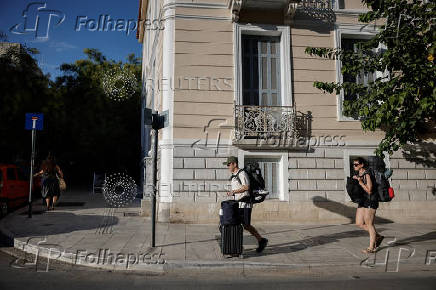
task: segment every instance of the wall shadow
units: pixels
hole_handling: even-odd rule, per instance
[[[334,24],[336,21],[336,15],[333,10],[329,9],[320,9],[308,7],[303,7],[298,9],[295,16],[295,28],[302,28],[311,30],[317,32],[321,34],[325,34],[330,33],[331,30],[334,30]],[[302,19],[302,22],[298,21]]]
[[[339,214],[347,218],[348,218],[350,223],[355,223],[355,217],[357,206],[356,204],[356,207],[351,207],[336,201],[330,200],[321,196],[316,196],[311,199],[313,203],[316,207],[321,208],[334,213]],[[376,215],[375,222],[376,223],[393,223],[393,221],[389,219],[383,218]]]
[[[413,145],[406,144],[403,149],[403,157],[408,161],[413,162],[417,164],[423,165],[425,167],[432,168],[436,168],[436,144],[429,142],[421,141],[423,142],[418,142]],[[433,193],[435,192],[435,188],[433,186]]]

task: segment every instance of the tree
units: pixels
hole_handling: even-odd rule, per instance
[[[30,156],[30,134],[26,134],[24,127],[24,117],[26,112],[33,112],[50,111],[49,105],[49,100],[53,97],[48,76],[43,74],[32,55],[39,52],[36,49],[28,48],[22,45],[11,43],[9,47],[0,54],[0,137],[0,162],[13,162],[17,159],[28,159],[27,156]]]
[[[435,1],[379,0],[362,0],[371,9],[366,13],[360,15],[358,20],[364,23],[383,23],[375,36],[367,42],[360,42],[359,49],[352,51],[339,49],[306,47],[306,53],[329,59],[339,59],[342,63],[342,74],[347,76],[342,83],[314,82],[314,86],[326,92],[339,94],[342,90],[345,95],[357,96],[356,100],[345,100],[343,104],[343,113],[347,116],[353,116],[357,115],[361,122],[362,129],[373,131],[380,129],[384,131],[385,135],[376,149],[376,154],[382,158],[386,152],[393,155],[393,152],[424,140],[434,132],[436,112],[436,90],[435,86],[436,74],[434,59],[436,32],[433,25],[436,18]],[[378,71],[386,73],[367,84],[360,84],[353,81],[361,72],[370,73]],[[381,43],[385,47],[381,50],[375,50]]]
[[[128,62],[116,62],[108,59],[97,49],[85,49],[84,52],[87,57],[71,63],[61,65],[62,75],[53,82],[41,71],[32,55],[38,51],[17,45],[0,54],[0,137],[0,162],[15,162],[19,159],[30,160],[30,132],[24,130],[24,117],[26,112],[44,112],[44,129],[37,134],[37,164],[49,151],[55,154],[66,175],[70,184],[89,182],[93,171],[126,171],[130,175],[137,176],[140,168],[140,125],[141,116],[140,96],[141,64],[133,54],[128,56]],[[137,84],[128,91],[132,95],[121,102],[108,98],[102,86],[102,80],[107,73],[114,70],[128,74]]]
[[[65,154],[65,158],[74,162],[75,171],[82,170],[84,177],[91,176],[92,171],[103,171],[108,172],[113,171],[126,170],[132,175],[137,175],[139,171],[140,149],[140,97],[141,63],[134,61],[136,57],[132,54],[128,57],[129,62],[125,63],[108,60],[98,49],[85,49],[84,52],[87,58],[78,60],[73,63],[61,65],[62,76],[57,78],[54,88],[62,96],[65,110],[65,115],[62,122],[64,145],[60,152]],[[128,73],[137,84],[131,92],[131,96],[122,102],[111,99],[105,92],[103,81],[106,75],[114,71]]]

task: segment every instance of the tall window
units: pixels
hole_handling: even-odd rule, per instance
[[[356,76],[353,76],[349,74],[343,74],[343,82],[354,82],[358,84],[361,84],[365,86],[372,82],[376,79],[376,72],[366,72],[362,71],[361,73]],[[358,52],[359,49],[363,42],[368,41],[364,39],[360,39],[343,37],[341,39],[341,48],[344,50]],[[343,94],[343,101],[347,100],[354,101],[358,99],[358,94],[351,94],[348,92]],[[354,119],[358,119],[357,115],[351,117]]]
[[[265,186],[269,193],[268,198],[276,199],[280,198],[279,175],[279,162],[280,162],[279,158],[271,158],[245,157],[244,163],[254,162],[258,163],[261,170],[262,175],[265,181]]]
[[[244,105],[273,106],[281,106],[280,77],[280,37],[268,36],[242,35],[242,77],[243,83],[242,88]]]

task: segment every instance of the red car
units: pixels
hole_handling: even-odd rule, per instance
[[[24,205],[28,203],[29,193],[29,180],[21,169],[15,165],[9,164],[0,164],[0,217],[5,215],[12,209]]]

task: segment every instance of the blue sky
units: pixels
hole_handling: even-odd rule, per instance
[[[0,0],[0,30],[6,34],[9,42],[16,42],[39,49],[40,54],[35,56],[44,73],[50,73],[52,79],[60,75],[59,66],[63,63],[71,63],[76,60],[85,58],[83,48],[97,48],[109,59],[125,61],[128,53],[135,53],[139,58],[141,54],[141,44],[137,42],[135,26],[137,20],[139,1],[135,0],[118,1],[114,0],[88,0],[62,1],[58,0],[40,1],[8,0]],[[28,6],[27,17],[23,17],[23,12]],[[126,27],[129,23],[131,30],[128,35]],[[11,28],[18,24],[16,28],[12,32]],[[116,25],[111,25],[109,19]],[[36,26],[38,31],[33,31]],[[115,26],[115,31],[111,30]]]

